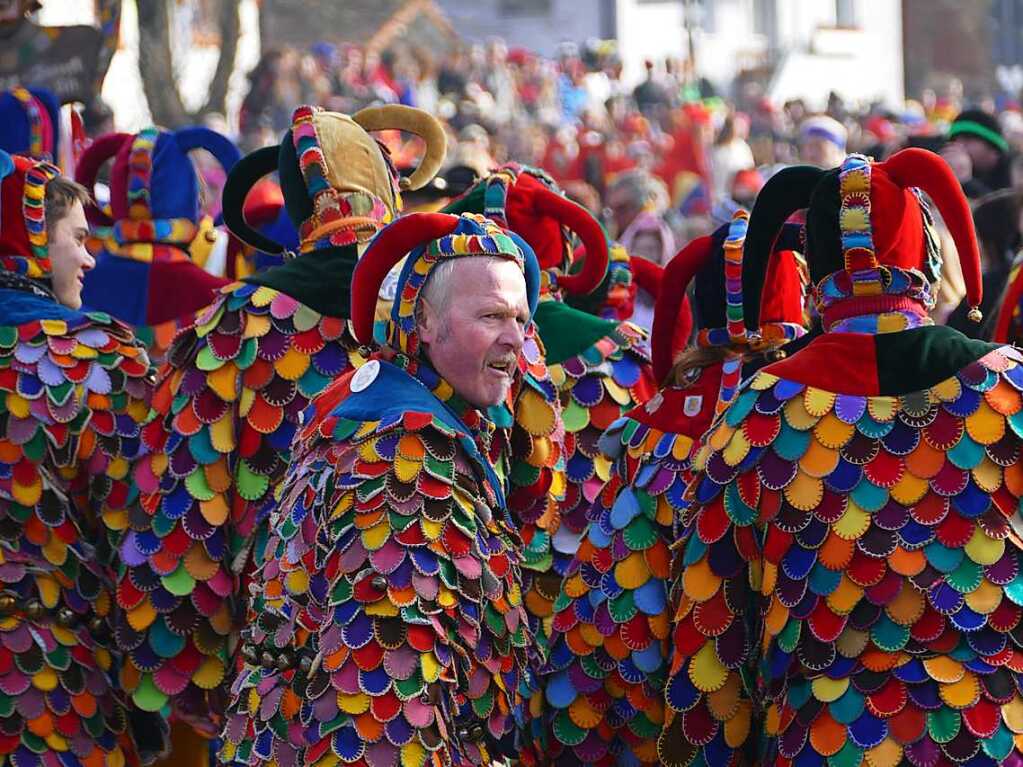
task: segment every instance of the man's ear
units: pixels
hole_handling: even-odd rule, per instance
[[[436,339],[438,324],[436,313],[431,305],[427,302],[425,298],[420,297],[420,302],[417,321],[419,338],[422,343],[428,345],[434,342]]]

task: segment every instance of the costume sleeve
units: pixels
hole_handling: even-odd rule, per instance
[[[663,692],[670,654],[670,616],[667,596],[673,521],[681,505],[692,440],[682,435],[665,434],[625,417],[615,421],[601,439],[599,449],[614,462],[610,479],[594,502],[586,531],[555,604],[554,635],[545,695],[553,708],[553,732],[561,748],[571,751],[578,762],[598,761],[610,753],[633,764],[657,765],[657,737],[664,720]]]
[[[311,419],[318,434],[302,433],[302,444],[320,440],[292,463],[259,582],[258,617],[244,645],[245,667],[234,686],[221,759],[249,764],[334,761],[370,765],[480,764],[515,751],[509,744],[521,668],[529,639],[518,587],[514,536],[490,511],[450,434],[430,424],[432,416],[409,412],[394,429],[339,418]]]
[[[306,402],[349,364],[346,353],[335,341],[344,332],[344,322],[323,317],[276,290],[241,284],[230,289],[200,315],[195,326],[177,337],[154,395],[152,420],[145,426],[144,439],[151,452],[147,470],[155,477],[154,488],[142,496],[146,515],[125,544],[123,558],[131,564],[120,583],[119,599],[128,616],[120,636],[130,653],[125,685],[140,708],[155,712],[170,703],[174,713],[208,737],[218,734],[226,700],[225,677],[245,611],[254,553],[262,550],[257,530],[273,504],[274,487],[283,477],[299,415]]]
[[[761,620],[760,595],[765,579],[756,527],[758,512],[777,500],[777,495],[762,485],[755,463],[761,448],[752,448],[740,425],[744,402],[731,408],[708,434],[693,461],[694,476],[687,492],[688,507],[683,513],[676,549],[671,597],[675,609],[671,641],[671,661],[665,690],[666,716],[657,746],[662,764],[674,767],[691,764],[694,757],[709,765],[752,764],[746,751],[752,747],[756,670]]]
[[[144,351],[135,344],[130,330],[102,315],[80,315],[72,320],[35,320],[16,327],[0,327],[0,563],[0,662],[4,665],[0,705],[6,712],[0,734],[0,762],[9,754],[13,763],[47,750],[58,760],[122,763],[140,751],[145,759],[163,750],[163,733],[159,719],[148,722],[147,739],[132,730],[137,720],[117,695],[118,655],[113,650],[114,584],[117,542],[137,515],[138,494],[131,475],[139,450],[139,425],[147,412],[149,364]]]

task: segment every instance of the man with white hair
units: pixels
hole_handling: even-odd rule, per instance
[[[352,325],[358,341],[371,344],[379,285],[395,264],[404,259],[386,342],[360,369],[337,380],[307,409],[272,525],[266,562],[255,584],[265,598],[242,648],[246,664],[234,685],[222,759],[246,765],[331,763],[483,765],[509,759],[532,765],[539,760],[515,738],[525,716],[522,694],[530,635],[522,602],[519,537],[511,525],[492,448],[494,426],[485,413],[508,397],[539,293],[539,268],[528,244],[479,215],[409,214],[380,232],[355,269],[352,286]]]

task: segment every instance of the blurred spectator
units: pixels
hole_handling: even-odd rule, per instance
[[[624,172],[613,179],[608,187],[606,202],[610,217],[609,222],[616,238],[623,240],[630,236],[629,230],[640,214],[644,212],[660,215],[665,211],[668,205],[668,194],[664,183],[645,170],[635,169]]]
[[[848,135],[847,129],[835,119],[826,115],[818,115],[806,118],[800,125],[799,134],[799,153],[802,162],[822,168],[827,169],[839,166],[845,158]]]
[[[971,199],[978,199],[992,192],[1010,187],[1012,183],[1010,146],[1002,134],[1001,127],[993,115],[978,109],[970,109],[960,113],[951,124],[948,135],[950,140],[942,151],[942,155],[953,169],[963,188],[964,193]]]
[[[755,167],[753,154],[749,145],[745,140],[748,134],[748,119],[730,112],[725,118],[711,152],[711,167],[714,198],[718,198],[729,195],[736,174]]]

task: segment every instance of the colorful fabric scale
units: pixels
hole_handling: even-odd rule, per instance
[[[221,757],[226,763],[261,764],[441,765],[490,764],[515,754],[513,713],[522,708],[517,696],[529,638],[519,584],[518,537],[500,513],[488,485],[480,480],[457,432],[432,413],[412,408],[394,409],[381,420],[354,420],[342,414],[343,402],[356,387],[348,376],[312,405],[284,486],[261,576],[263,607],[246,638],[244,671],[237,677]]]
[[[1023,483],[1019,460],[1023,425],[1023,356],[1006,348],[989,352],[934,386],[899,396],[853,396],[834,393],[762,371],[750,381],[698,450],[678,554],[671,672],[666,692],[667,723],[658,748],[663,765],[735,765],[925,766],[1023,764],[1023,641],[1018,634],[1023,602],[1023,539],[1018,521]]]
[[[648,361],[638,349],[646,334],[628,322],[616,324],[615,330],[575,356],[550,366],[551,378],[560,393],[566,440],[566,497],[560,508],[560,524],[552,539],[554,567],[559,576],[563,577],[568,564],[578,548],[580,537],[587,520],[587,511],[610,476],[610,460],[599,451],[598,442],[601,434],[622,415],[638,405],[645,403],[656,391]]]
[[[139,754],[129,708],[119,691],[119,676],[127,674],[113,637],[122,631],[115,598],[117,539],[140,522],[139,487],[151,489],[156,481],[144,468],[134,478],[133,465],[143,449],[139,431],[148,411],[149,361],[127,327],[102,314],[72,312],[48,299],[17,290],[0,291],[0,497],[0,765],[137,765]],[[149,735],[152,741],[161,738],[158,724]]]
[[[154,396],[155,417],[145,428],[143,437],[153,454],[149,468],[158,483],[142,499],[147,516],[126,538],[120,555],[128,567],[117,594],[122,607],[133,615],[132,668],[134,683],[128,686],[138,706],[146,710],[159,710],[170,702],[175,713],[210,736],[217,734],[226,696],[229,637],[240,628],[246,609],[247,580],[264,543],[254,534],[274,504],[274,488],[283,478],[303,408],[336,377],[351,369],[355,346],[342,319],[321,315],[288,295],[264,286],[236,283],[225,288],[219,299],[199,315],[196,325],[177,337]]]

